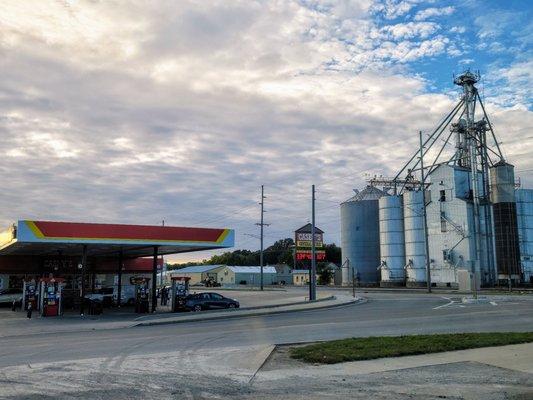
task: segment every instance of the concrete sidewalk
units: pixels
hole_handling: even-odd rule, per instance
[[[118,312],[96,316],[85,316],[73,315],[51,318],[38,318],[27,319],[24,313],[19,312],[15,313],[7,312],[0,321],[0,338],[4,337],[21,336],[40,334],[64,332],[78,332],[100,330],[128,328],[140,326],[147,326],[223,319],[248,317],[299,311],[305,311],[340,306],[365,301],[361,298],[355,298],[348,296],[338,295],[320,299],[314,302],[304,302],[300,301],[288,303],[251,307],[239,309],[231,309],[215,311],[205,311],[197,313],[159,313],[140,316],[130,311]]]
[[[285,368],[278,364],[276,369],[261,371],[255,379],[272,380],[282,378],[286,379],[292,377],[316,377],[342,375],[359,375],[415,368],[464,362],[474,362],[521,372],[533,374],[533,343],[520,344],[494,347],[488,347],[455,351],[400,357],[383,358],[372,360],[348,362],[328,365],[312,365],[299,361],[289,362]]]

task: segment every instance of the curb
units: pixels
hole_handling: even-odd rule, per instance
[[[332,308],[354,304],[362,304],[367,302],[367,299],[363,298],[357,298],[352,300],[336,304],[321,305],[316,307],[302,309],[280,310],[276,310],[268,312],[258,312],[243,314],[239,313],[239,310],[232,311],[228,311],[221,313],[217,312],[200,318],[184,318],[176,320],[143,321],[129,326],[130,327],[136,327],[149,326],[173,324],[188,322],[193,322],[213,320],[218,320],[234,318],[241,318],[271,315],[303,311],[312,311],[321,309]]]
[[[244,307],[236,309],[228,309],[222,311],[224,312],[232,312],[258,310],[266,309],[299,305],[313,303],[317,303],[325,301],[335,300],[337,298],[334,295],[316,300],[312,302],[306,301],[302,301],[287,303],[275,304],[263,306],[258,306]],[[221,310],[208,310],[203,312],[202,316],[203,315],[220,315]],[[147,316],[141,316],[134,320],[135,321],[146,322],[150,321],[149,317],[153,317],[153,315],[149,315]],[[168,319],[178,317],[180,314],[177,314],[170,312],[170,314],[174,314],[173,316],[167,317]],[[142,318],[147,318],[146,320],[142,320]],[[157,320],[157,318],[153,318],[153,320]],[[180,315],[188,315],[186,314],[182,314]],[[199,315],[197,314],[191,314],[194,315]]]
[[[197,290],[201,291],[204,290],[208,291],[212,290],[223,291],[230,291],[253,292],[257,292],[261,291],[259,287],[254,286],[249,288],[241,287],[233,287],[229,286],[223,287],[214,287],[196,286],[192,286],[188,289],[193,290]],[[286,293],[287,289],[283,287],[276,287],[278,286],[269,287],[265,286],[263,290],[265,292],[278,292],[282,291]]]
[[[427,288],[424,287],[420,288],[416,288],[396,287],[392,288],[366,287],[358,286],[356,289],[356,293],[398,293],[421,294],[427,294]],[[481,295],[485,295],[489,296],[494,295],[500,295],[505,296],[509,295],[524,296],[533,296],[533,289],[527,288],[513,288],[512,292],[505,290],[499,290],[491,288],[484,288],[477,292]],[[444,287],[432,287],[432,294],[436,294],[438,295],[443,294],[472,295],[472,292],[466,291],[458,291],[460,290]],[[323,287],[331,290],[348,291],[352,291],[352,287],[348,286],[344,287],[340,286],[333,286],[331,287]]]
[[[54,330],[54,333],[71,333],[90,332],[121,329],[125,329],[137,327],[161,325],[177,323],[201,321],[212,320],[216,320],[228,318],[241,318],[265,315],[281,314],[283,313],[303,311],[310,311],[328,308],[333,308],[353,304],[362,304],[367,302],[366,298],[360,297],[350,301],[336,304],[329,304],[323,305],[317,304],[317,307],[305,309],[281,310],[273,310],[269,312],[258,312],[242,315],[238,311],[246,309],[228,310],[224,312],[216,311],[206,311],[204,317],[196,319],[188,318],[184,318],[180,320],[168,321],[164,320],[154,321],[144,321],[125,323],[121,326],[107,326],[95,327],[81,326],[76,329],[64,329]],[[33,333],[0,335],[0,339],[16,337],[30,337],[37,335],[49,334],[51,332],[37,332]],[[263,307],[245,308],[248,310],[282,307],[284,305],[272,305]],[[317,300],[312,303],[320,303],[332,300],[335,296],[330,297]],[[309,302],[299,302],[297,303],[290,303],[290,305],[309,304]]]

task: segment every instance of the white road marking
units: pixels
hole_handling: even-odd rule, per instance
[[[490,304],[494,306],[497,306],[497,303],[495,301],[491,301]]]
[[[455,301],[450,299],[450,298],[442,296],[442,298],[449,301],[449,303],[440,306],[434,307],[433,308],[434,310],[442,308],[447,307],[455,303]]]

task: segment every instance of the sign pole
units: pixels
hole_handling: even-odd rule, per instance
[[[316,254],[315,231],[315,185],[312,185],[312,229],[311,236],[312,234],[311,268],[311,277],[310,275],[311,291],[310,300],[312,301],[316,300]]]

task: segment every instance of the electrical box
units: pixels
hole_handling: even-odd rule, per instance
[[[464,269],[457,269],[457,279],[459,287],[459,292],[472,292],[480,290],[480,273],[474,273],[471,271]]]

